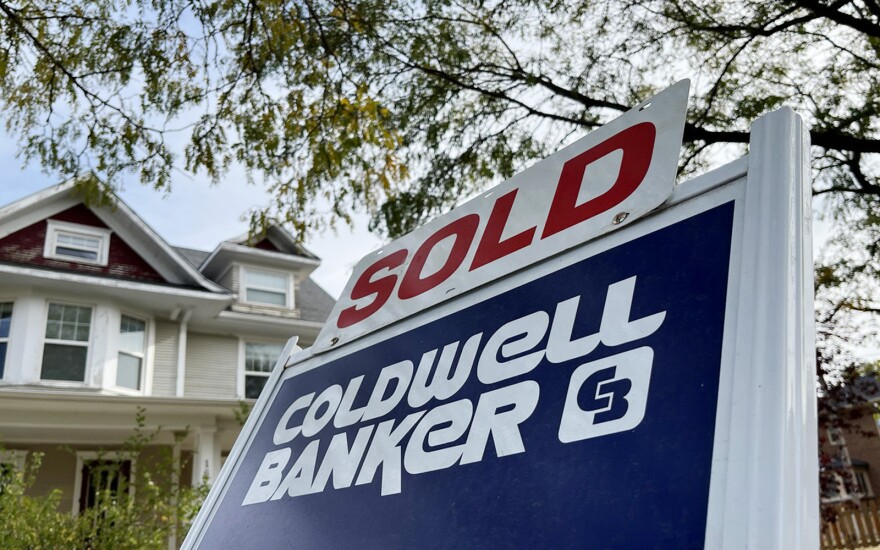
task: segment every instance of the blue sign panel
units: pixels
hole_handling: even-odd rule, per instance
[[[437,320],[288,379],[280,387],[205,533],[203,548],[662,548],[675,549],[702,548],[704,543],[734,206],[727,203],[569,266]]]

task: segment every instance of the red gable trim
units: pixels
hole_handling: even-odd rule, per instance
[[[51,216],[49,219],[74,223],[96,227],[105,228],[109,229],[93,212],[82,204],[80,204]]]
[[[149,282],[168,282],[137,253],[115,233],[111,234],[107,266],[97,266],[44,258],[43,256],[47,226],[45,219],[13,233],[0,240],[0,261],[69,270],[74,272]],[[108,227],[90,210],[81,204],[49,217],[50,219],[104,228]]]
[[[253,246],[253,248],[276,252],[281,252],[268,238],[264,238]]]

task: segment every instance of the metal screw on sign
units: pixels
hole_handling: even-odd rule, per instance
[[[618,225],[624,221],[628,216],[628,212],[621,212],[617,214],[613,218],[612,222],[614,225]]]

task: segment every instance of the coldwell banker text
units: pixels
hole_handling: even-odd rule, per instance
[[[414,475],[482,461],[491,436],[497,457],[523,453],[526,449],[519,426],[533,414],[542,392],[537,381],[520,378],[543,364],[555,364],[586,358],[601,344],[611,348],[636,341],[657,332],[666,318],[665,310],[637,319],[629,319],[637,277],[630,277],[608,286],[599,331],[582,337],[572,336],[581,296],[559,302],[552,314],[541,310],[509,321],[491,334],[480,333],[382,368],[371,390],[362,386],[365,376],[354,377],[344,386],[335,383],[322,391],[304,394],[291,402],[274,429],[273,442],[278,448],[266,453],[241,505],[251,505],[323,492],[331,480],[334,490],[372,483],[381,467],[381,495],[401,493],[403,472]],[[582,364],[571,372],[563,408],[559,412],[558,440],[563,444],[634,429],[644,418],[654,350],[644,346]],[[484,385],[495,385],[519,377],[520,381],[482,393],[477,398],[452,400],[473,374]],[[412,412],[384,420],[403,400]],[[298,438],[310,440],[296,457],[289,446]],[[362,423],[351,442],[344,430]],[[353,405],[368,394],[369,398],[361,408]]]

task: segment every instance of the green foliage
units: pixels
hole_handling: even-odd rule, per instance
[[[239,400],[236,406],[233,410],[234,417],[239,426],[243,427],[246,422],[251,411],[251,407],[248,403],[243,400]]]
[[[119,451],[99,453],[94,479],[94,505],[74,516],[59,507],[63,492],[57,488],[47,495],[34,496],[28,493],[41,467],[42,454],[32,452],[25,472],[11,472],[4,480],[0,494],[0,512],[4,518],[0,525],[0,548],[12,550],[78,550],[86,547],[92,550],[116,550],[167,549],[170,535],[174,534],[181,542],[207,494],[207,486],[187,487],[177,483],[182,465],[174,463],[169,447],[154,447],[156,432],[146,433],[144,410],[139,410],[136,417],[137,427]],[[135,465],[129,477],[121,463],[130,459]]]
[[[817,192],[840,198],[827,202],[832,211],[876,207],[877,187],[878,120],[880,9],[875,0],[826,4],[818,0],[743,0],[611,0],[600,2],[342,0],[185,1],[181,0],[34,0],[20,4],[0,0],[0,103],[7,129],[20,138],[22,154],[56,173],[72,175],[93,169],[105,187],[82,183],[90,198],[117,187],[125,173],[135,171],[143,183],[164,191],[170,188],[172,169],[179,168],[221,181],[234,162],[271,191],[272,203],[251,214],[255,227],[272,222],[287,222],[299,235],[349,219],[355,210],[371,213],[373,229],[395,237],[615,116],[648,95],[686,75],[695,81],[682,169],[688,173],[706,164],[722,143],[746,144],[749,120],[784,103],[799,109],[812,125],[818,163]]]
[[[73,176],[91,168],[98,177],[79,179],[80,190],[91,201],[100,201],[132,171],[156,190],[170,189],[172,168],[206,174],[219,184],[235,162],[271,192],[271,203],[250,214],[254,229],[284,222],[299,236],[349,220],[356,210],[371,214],[371,229],[396,237],[619,114],[648,95],[686,75],[694,81],[681,168],[684,175],[706,166],[719,152],[744,153],[750,120],[785,103],[799,110],[812,127],[817,205],[835,225],[838,238],[819,260],[820,335],[830,335],[826,357],[838,357],[839,340],[872,336],[859,331],[858,312],[877,312],[880,302],[876,281],[880,227],[880,11],[878,0],[827,2],[819,0],[608,0],[604,2],[444,0],[253,0],[249,2],[162,0],[32,0],[23,4],[0,0],[0,104],[7,129],[19,138],[22,154],[56,173]]]
[[[37,498],[25,496],[25,490],[32,485],[41,464],[41,455],[37,454],[32,457],[25,471],[8,472],[4,477],[0,499],[0,513],[4,519],[0,526],[0,547],[13,550],[24,549],[42,550],[72,548],[79,548],[79,541],[77,535],[76,520],[70,514],[58,511],[58,506],[61,499],[61,490],[55,490],[48,495]]]

